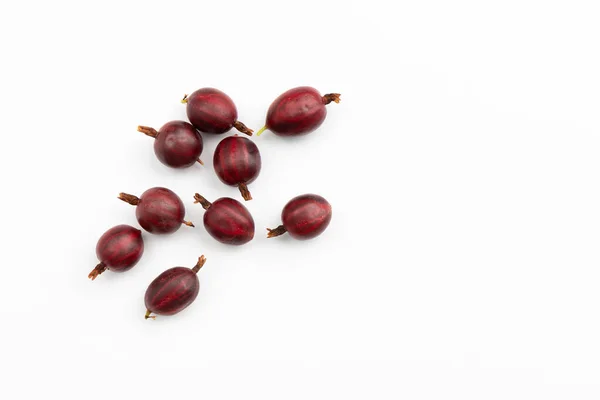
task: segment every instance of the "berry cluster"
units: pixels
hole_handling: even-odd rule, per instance
[[[202,162],[203,140],[200,132],[207,134],[222,134],[234,128],[250,137],[254,132],[237,119],[237,109],[230,97],[217,89],[203,88],[183,97],[182,103],[186,104],[189,123],[184,121],[170,121],[158,129],[140,125],[137,130],[155,139],[154,151],[160,162],[172,168],[186,168]],[[283,93],[271,105],[268,111],[265,126],[258,131],[257,136],[267,129],[280,136],[296,136],[310,133],[322,124],[327,114],[326,105],[331,102],[340,103],[340,94],[333,93],[322,96],[316,89],[309,87],[298,87]],[[173,315],[183,310],[195,300],[199,291],[198,272],[206,260],[203,254],[193,268],[176,267],[166,270],[150,283],[145,294],[146,319],[156,317],[150,314]],[[225,138],[218,144],[213,157],[214,170],[223,183],[238,187],[245,202],[253,198],[247,186],[258,177],[262,166],[259,149],[253,141],[236,134]],[[194,227],[193,223],[185,220],[185,206],[177,194],[167,188],[155,187],[145,191],[140,197],[125,193],[119,193],[119,199],[136,207],[136,218],[142,229],[153,234],[171,234],[184,225]],[[231,245],[242,245],[254,239],[255,225],[252,215],[242,203],[232,198],[224,197],[211,202],[196,192],[193,199],[206,210],[203,220],[205,229],[217,241]],[[313,194],[304,194],[291,199],[284,207],[281,215],[282,225],[268,230],[268,239],[287,233],[297,239],[311,239],[321,234],[329,225],[332,214],[332,207],[323,197]],[[124,272],[135,266],[143,255],[144,241],[140,230],[128,225],[118,225],[105,232],[97,242],[96,253],[100,262],[87,276],[93,280],[105,271]]]

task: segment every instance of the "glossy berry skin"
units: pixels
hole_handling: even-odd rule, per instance
[[[203,141],[199,132],[190,124],[184,121],[171,121],[162,126],[159,131],[147,126],[138,126],[138,131],[143,133],[155,139],[154,146],[154,150],[157,157],[164,165],[175,168],[184,168],[189,167],[197,162],[202,163],[199,158],[203,149]]]
[[[199,292],[199,280],[196,273],[189,268],[181,267],[175,267],[162,272],[149,286],[145,294],[145,307],[151,312],[160,315],[172,315],[181,311],[190,305],[196,298]]]
[[[144,244],[140,230],[128,225],[119,225],[110,229],[103,234],[97,242],[96,253],[100,263],[88,276],[92,280],[107,269],[116,272],[124,272],[134,267],[143,255],[144,248]]]
[[[314,238],[324,232],[331,220],[332,216],[332,209],[330,204],[323,197],[313,194],[304,194],[291,199],[285,206],[282,212],[281,216],[283,224],[279,227],[269,231],[268,237],[275,237],[287,232],[294,238],[302,240]]]
[[[254,220],[245,206],[238,201],[230,198],[220,198],[211,203],[198,194],[195,194],[195,200],[203,205],[206,211],[204,215],[204,225],[207,231],[213,238],[222,243],[233,245],[242,245],[252,240],[254,236],[255,228]]]
[[[261,169],[261,157],[257,146],[249,139],[236,135],[225,138],[220,142],[215,150],[213,161],[214,168],[217,175],[222,182],[231,186],[238,186],[245,200],[250,200],[252,199],[246,185],[252,182],[257,178]]]
[[[212,88],[202,88],[185,97],[183,102],[187,104],[186,108],[188,119],[195,128],[202,132],[214,134],[222,134],[230,130],[234,127],[244,133],[251,135],[253,131],[237,120],[238,116],[237,109],[231,98],[220,90]]]
[[[142,228],[151,233],[156,234],[168,234],[176,232],[183,224],[194,226],[189,222],[184,221],[185,209],[184,205],[179,196],[169,189],[161,187],[155,187],[145,191],[140,198],[122,192],[118,197],[122,200],[136,206],[136,217]]]
[[[175,168],[186,168],[195,164],[198,160],[203,150],[203,141],[201,135],[191,124],[184,121],[171,121],[161,127],[154,143],[154,150],[157,157],[164,165]]]
[[[322,124],[326,117],[327,113],[326,104],[332,101],[339,102],[339,94],[330,94],[323,96],[314,88],[305,86],[295,88],[287,91],[278,97],[271,105],[268,111],[267,115],[265,128],[280,136],[297,136],[307,134],[315,130]]]

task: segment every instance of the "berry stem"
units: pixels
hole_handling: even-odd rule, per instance
[[[194,196],[195,202],[193,203],[200,203],[205,210],[208,210],[212,204],[212,203],[207,200],[202,196],[200,194],[196,193]]]
[[[199,258],[197,263],[192,269],[192,271],[196,273],[202,268],[206,261],[206,257],[203,255],[200,257]]]
[[[326,105],[332,102],[339,103],[341,94],[337,93],[331,93],[329,94],[325,94],[322,98],[324,104]]]
[[[196,161],[202,165],[204,165],[203,161],[200,159],[199,159]]]
[[[253,200],[250,192],[248,189],[247,185],[244,183],[240,183],[238,186],[239,189],[245,201]]]
[[[233,125],[237,130],[249,136],[252,136],[253,132],[253,130],[248,128],[246,125],[239,121],[235,121]]]
[[[264,131],[268,129],[266,125],[264,126],[260,129],[259,130],[258,132],[257,130],[256,136],[260,136]]]
[[[140,200],[139,198],[133,195],[125,193],[120,193],[118,197],[121,200],[129,204],[136,206],[139,204]]]
[[[157,132],[154,128],[145,126],[138,126],[137,130],[153,138],[156,138],[158,135],[158,130]]]
[[[151,316],[152,311],[151,311],[147,309],[146,313],[144,317],[146,320],[149,319],[153,319],[157,318],[155,316]]]
[[[92,281],[101,274],[107,269],[107,266],[102,262],[101,262],[89,273],[88,278],[92,280]]]
[[[276,237],[282,235],[287,232],[286,228],[282,225],[281,225],[274,229],[271,229],[267,228],[268,231],[267,238],[271,238]]]
[[[181,101],[182,104],[187,104],[188,102],[188,96],[186,93]]]
[[[182,223],[187,226],[191,227],[195,227],[195,226],[192,222],[188,221],[185,221],[185,219]]]

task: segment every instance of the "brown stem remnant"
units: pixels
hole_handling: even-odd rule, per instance
[[[240,183],[238,186],[239,189],[245,201],[253,200],[250,192],[248,189],[247,185],[244,183]]]
[[[322,98],[324,104],[326,105],[332,102],[339,103],[341,94],[337,93],[331,93],[329,94],[325,94]]]
[[[137,131],[145,134],[150,137],[155,138],[158,136],[158,130],[157,132],[154,128],[145,126],[138,126]]]
[[[206,258],[203,254],[201,257],[200,256],[197,263],[192,269],[192,271],[196,273],[200,270],[205,263],[206,262]]]
[[[139,204],[140,200],[138,197],[130,194],[124,193],[120,193],[118,197],[121,200],[129,204],[136,206]]]
[[[233,125],[237,130],[249,136],[252,136],[253,132],[253,130],[248,128],[246,125],[239,121],[235,121]]]
[[[181,101],[182,104],[184,104],[188,103],[188,96],[186,93]]]
[[[268,232],[267,237],[270,238],[276,237],[282,235],[287,232],[287,231],[283,225],[281,225],[274,229],[271,229],[267,228]]]
[[[107,266],[102,262],[101,262],[89,273],[88,278],[92,280],[92,281],[106,270],[107,270]]]
[[[196,193],[194,196],[195,201],[193,202],[196,203],[200,203],[205,210],[208,210],[212,204],[212,203],[207,200],[202,196],[200,194]]]
[[[185,219],[182,223],[187,226],[191,227],[195,227],[195,226],[192,222],[188,221],[185,221]]]
[[[152,311],[148,310],[147,310],[144,318],[147,320],[148,319],[153,319],[157,318],[155,316],[151,316]]]
[[[203,161],[200,159],[199,159],[196,161],[202,165],[204,165]]]

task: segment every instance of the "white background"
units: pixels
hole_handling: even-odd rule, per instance
[[[2,264],[0,278],[0,397],[4,399],[48,398],[104,399],[110,398],[299,399],[597,399],[600,395],[600,184],[600,51],[600,11],[596,1],[301,1],[71,2],[58,0],[5,2],[0,6],[1,62]],[[238,105],[239,119],[256,130],[262,126],[269,103],[284,90],[306,84],[323,92],[342,92],[342,103],[329,105],[327,120],[316,133],[289,140],[267,133],[255,139],[262,153],[264,170],[250,188],[255,199],[247,204],[257,224],[256,240],[238,249],[219,244],[202,227],[202,207],[192,204],[196,190],[211,200],[221,196],[240,197],[235,188],[222,185],[212,171],[212,153],[220,138],[205,135],[204,166],[181,171],[165,168],[154,156],[151,139],[135,131],[138,123],[158,128],[167,121],[186,118],[181,96],[201,87],[214,86],[228,93]],[[168,238],[144,234],[147,249],[140,263],[125,275],[107,272],[92,283],[86,276],[96,263],[94,247],[103,231],[118,223],[136,224],[133,208],[115,198],[120,191],[138,194],[153,186],[167,186],[182,196],[195,229],[184,227]],[[163,270],[178,265],[191,267],[202,253],[209,259],[199,275],[202,289],[195,303],[179,315],[145,322],[143,296],[148,283]],[[330,228],[317,239],[301,243],[288,237],[266,240],[265,228],[279,225],[281,208],[292,196],[308,192],[321,193],[335,210]]]

